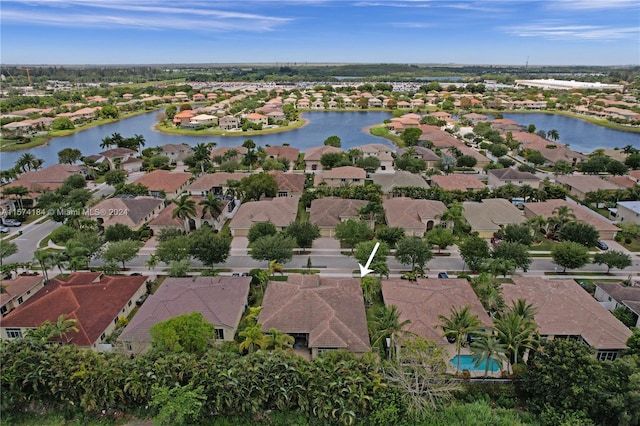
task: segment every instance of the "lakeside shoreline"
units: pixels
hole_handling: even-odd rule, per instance
[[[284,127],[264,129],[265,130],[235,131],[223,131],[204,133],[196,133],[200,131],[192,130],[187,130],[176,128],[174,129],[161,127],[161,123],[157,123],[152,126],[152,130],[165,134],[185,136],[194,136],[198,137],[207,136],[223,137],[252,136],[257,136],[271,134],[283,133],[301,128],[309,124],[309,120],[301,117],[300,119],[296,121],[294,125]]]

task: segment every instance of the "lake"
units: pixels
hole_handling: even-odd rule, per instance
[[[256,136],[248,136],[240,134],[236,136],[195,136],[166,134],[153,130],[158,112],[156,111],[124,119],[114,123],[91,128],[68,136],[50,139],[49,144],[27,150],[4,152],[0,154],[0,168],[5,169],[11,167],[22,154],[29,152],[45,160],[45,167],[57,163],[57,153],[64,148],[78,148],[85,155],[96,154],[104,150],[99,146],[103,138],[117,132],[124,137],[130,137],[138,133],[145,137],[145,147],[152,147],[170,143],[175,144],[186,143],[192,146],[203,142],[215,142],[219,146],[239,146],[247,139],[252,139],[259,146],[288,144],[303,151],[311,147],[321,145],[328,136],[336,135],[341,138],[343,149],[347,150],[354,146],[370,143],[390,143],[385,139],[373,136],[361,130],[365,127],[381,123],[385,120],[392,117],[391,113],[376,111],[323,112],[303,112],[302,117],[308,120],[308,124],[300,128],[285,132]]]
[[[558,130],[559,138],[558,142],[569,145],[572,150],[585,153],[590,153],[599,148],[622,148],[627,145],[630,145],[640,149],[640,133],[625,132],[596,125],[586,121],[560,115],[553,114],[533,113],[522,113],[514,114],[504,113],[502,117],[513,120],[522,125],[527,126],[530,124],[535,124],[537,130],[543,130],[548,131],[552,129]]]

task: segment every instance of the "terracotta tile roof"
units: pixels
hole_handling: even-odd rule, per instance
[[[248,173],[239,173],[217,172],[203,175],[198,178],[187,187],[187,191],[209,191],[215,187],[222,187],[227,185],[227,181],[240,181],[244,177],[250,176]]]
[[[556,177],[556,182],[560,184],[569,186],[581,192],[586,193],[601,189],[606,190],[615,190],[620,189],[620,187],[597,176],[591,175],[561,175]]]
[[[431,178],[434,185],[446,190],[459,190],[466,191],[470,189],[480,189],[485,188],[485,184],[480,181],[476,176],[465,174],[452,174],[448,175],[433,175]]]
[[[164,200],[159,198],[143,196],[132,198],[124,198],[116,197],[103,200],[92,208],[88,209],[89,213],[88,216],[95,219],[101,218],[105,227],[119,223],[126,225],[133,229],[141,225],[144,219],[163,206]]]
[[[164,191],[167,193],[172,193],[177,191],[191,179],[192,175],[193,174],[180,172],[172,172],[165,170],[154,170],[142,176],[133,182],[135,184],[141,184],[147,187],[151,191]]]
[[[535,319],[540,334],[554,336],[580,335],[591,346],[599,350],[606,350],[625,349],[627,340],[632,332],[618,320],[588,293],[583,290],[574,280],[548,280],[536,277],[513,277],[514,284],[502,284],[503,296],[506,304],[511,305],[513,301],[524,299],[538,310]]]
[[[191,153],[194,149],[189,145],[185,143],[181,144],[167,144],[160,146],[162,152],[166,152],[167,153],[172,152],[176,153],[185,152]]]
[[[482,324],[490,328],[492,322],[467,280],[463,279],[420,279],[414,283],[401,280],[382,280],[382,293],[385,306],[395,305],[400,312],[400,321],[408,320],[412,322],[407,326],[407,330],[427,339],[443,344],[448,342],[443,336],[439,314],[449,318],[452,308],[459,310],[469,305],[472,313],[477,315]]]
[[[343,199],[334,197],[326,197],[312,200],[310,210],[310,222],[321,227],[334,227],[341,222],[350,218],[358,218],[360,209],[369,203],[364,200]]]
[[[55,323],[60,315],[68,315],[68,319],[76,319],[78,332],[68,333],[69,342],[79,346],[92,346],[120,313],[123,308],[127,303],[145,283],[148,277],[144,276],[128,276],[124,277],[102,276],[100,280],[96,280],[96,273],[86,273],[76,272],[66,279],[53,279],[35,295],[2,319],[2,327],[10,327],[33,328],[40,326],[43,322],[48,320]]]
[[[609,182],[620,187],[621,188],[632,188],[637,185],[636,181],[627,176],[613,176],[606,179]]]
[[[266,173],[274,176],[279,190],[283,191],[287,191],[295,193],[301,193],[303,192],[306,179],[306,175],[299,173],[285,173],[281,171],[272,170]]]
[[[26,275],[24,276],[17,276],[16,278],[8,280],[6,279],[0,279],[0,285],[4,286],[5,292],[0,294],[0,306],[4,306],[8,302],[13,299],[17,298],[21,296],[38,284],[43,280],[43,275]]]
[[[287,158],[290,162],[295,163],[298,159],[299,149],[287,146],[272,146],[264,148],[267,155],[267,157],[272,156],[279,158]]]
[[[40,170],[30,171],[20,174],[19,179],[17,180],[27,183],[62,183],[67,178],[82,171],[84,167],[65,164],[56,164]]]
[[[529,180],[540,181],[540,178],[531,173],[527,172],[523,172],[513,168],[505,168],[501,169],[492,169],[487,172],[491,174],[502,180]]]
[[[304,160],[307,161],[320,161],[323,154],[330,153],[345,152],[340,148],[329,146],[320,146],[318,147],[313,147],[306,150]]]
[[[596,213],[583,206],[574,203],[570,203],[565,200],[557,199],[552,199],[544,202],[528,203],[525,204],[525,215],[529,218],[539,216],[547,218],[553,216],[553,212],[557,207],[566,206],[570,208],[575,216],[578,222],[586,223],[594,226],[599,231],[617,231],[620,229],[606,220]]]
[[[640,181],[640,170],[630,170],[628,174],[629,176],[637,181]]]
[[[225,153],[231,150],[233,150],[237,151],[239,156],[245,155],[247,152],[247,148],[240,146],[234,146],[230,147],[218,147],[213,149],[210,154],[211,158],[218,156],[224,156]]]
[[[330,170],[326,170],[320,175],[316,175],[322,177],[322,180],[327,179],[338,179],[342,178],[351,179],[366,179],[366,171],[362,168],[351,166],[343,166],[341,167],[337,167]]]
[[[254,223],[271,221],[276,227],[283,227],[287,226],[296,219],[299,197],[282,197],[269,200],[252,201],[242,204],[233,218],[230,224],[230,228],[236,228],[249,229]]]
[[[455,138],[445,131],[436,126],[426,125],[420,125],[419,127],[423,132],[419,139],[421,141],[429,141],[433,142],[434,146],[441,147],[454,146],[458,147],[465,146],[462,142]]]
[[[200,276],[192,278],[167,278],[154,294],[148,298],[119,337],[119,341],[135,342],[134,341],[146,342],[151,340],[150,329],[153,325],[184,314],[199,312],[203,315],[204,320],[216,326],[224,326],[235,329],[238,325],[247,303],[251,277],[204,277]]]
[[[417,156],[421,158],[426,161],[438,161],[440,158],[435,152],[428,148],[420,146],[415,146],[411,148],[413,148]],[[401,156],[408,151],[408,148],[401,148],[397,150],[397,156]]]
[[[267,286],[258,320],[262,325],[264,331],[274,328],[285,333],[304,333],[309,335],[309,347],[320,348],[342,348],[355,353],[369,352],[370,348],[364,303],[359,280],[354,278],[324,278],[314,275],[290,274],[287,282],[271,281]]]
[[[162,210],[159,215],[149,222],[149,226],[156,227],[176,227],[181,229],[185,226],[183,220],[173,217],[173,212],[177,206],[175,203],[170,203],[167,207]],[[213,219],[209,211],[202,218],[203,206],[198,203],[207,198],[200,196],[190,196],[189,199],[195,201],[196,205],[196,213],[195,217],[208,221],[210,225],[212,225],[211,220]],[[220,200],[223,204],[223,208],[222,213],[230,201],[222,199]]]
[[[389,194],[397,187],[406,187],[404,186],[416,187],[429,188],[428,183],[419,175],[400,170],[393,173],[376,173],[371,175],[370,179],[375,183],[381,186],[383,193]]]
[[[113,148],[115,149],[110,149],[99,153],[99,156],[100,155],[106,158],[116,158],[123,157],[129,155],[135,155],[136,151],[126,148]]]
[[[433,220],[440,215],[446,210],[446,206],[441,201],[417,199],[412,199],[405,197],[398,197],[385,200],[383,202],[387,224],[391,227],[399,227],[407,229],[420,229],[426,232],[427,220]]]

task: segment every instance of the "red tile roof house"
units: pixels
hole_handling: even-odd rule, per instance
[[[247,152],[247,148],[240,146],[236,146],[232,147],[219,147],[215,148],[211,151],[210,156],[213,160],[217,157],[223,157],[221,162],[214,160],[214,164],[219,165],[225,161],[236,161],[240,162],[244,156]],[[236,155],[227,154],[231,150],[236,151]]]
[[[226,341],[233,341],[236,331],[246,307],[249,291],[250,277],[218,277],[167,278],[154,294],[150,295],[128,325],[117,339],[118,343],[123,345],[124,352],[130,354],[142,354],[151,348],[151,327],[159,323],[181,315],[196,312],[201,313],[204,320],[215,327],[216,339]]]
[[[619,321],[588,293],[583,290],[574,280],[548,280],[536,277],[519,277],[513,276],[513,284],[502,284],[503,299],[508,306],[519,299],[524,299],[536,309],[535,320],[538,326],[538,331],[542,338],[550,339],[557,338],[576,338],[594,349],[596,358],[602,360],[613,360],[619,356],[623,350],[627,349],[626,342],[631,335],[631,330]]]
[[[329,146],[319,146],[310,148],[305,151],[304,159],[305,165],[307,171],[320,171],[324,169],[320,161],[322,156],[323,155],[329,153],[340,153],[345,152],[340,148]]]
[[[1,339],[9,339],[21,337],[29,330],[39,327],[45,321],[56,322],[60,315],[66,315],[68,319],[76,319],[78,331],[67,333],[63,341],[84,348],[99,350],[99,345],[115,330],[119,320],[128,316],[135,306],[135,301],[146,292],[147,276],[107,276],[97,272],[75,272],[65,279],[54,278],[32,298],[3,318],[0,333]]]
[[[229,188],[228,182],[233,181],[239,182],[243,178],[250,175],[247,173],[239,173],[217,172],[213,173],[205,174],[199,177],[186,188],[186,191],[191,195],[205,196],[209,193],[212,193],[216,195],[226,195]]]
[[[298,160],[299,150],[295,148],[287,146],[271,146],[265,148],[266,158],[270,158],[277,159],[286,158],[290,162],[290,166],[295,166]]]
[[[393,172],[394,160],[391,154],[392,154],[393,150],[390,146],[385,144],[374,143],[353,147],[358,150],[362,153],[363,158],[370,157],[377,157],[380,161],[380,166],[375,172]]]
[[[278,197],[298,197],[302,195],[306,179],[306,175],[299,173],[286,173],[279,171],[272,170],[267,173],[275,177],[278,188]]]
[[[342,166],[344,167],[339,167],[329,170],[325,170],[320,174],[316,174],[314,180],[314,186],[318,186],[324,184],[329,187],[340,187],[345,185],[356,186],[363,186],[367,175],[366,171],[362,168],[350,166]]]
[[[117,224],[123,224],[134,230],[138,229],[158,215],[165,207],[164,199],[146,196],[139,196],[134,198],[122,197],[116,197],[103,200],[96,205],[92,207],[85,209],[85,216],[96,220],[101,226],[106,227]]]
[[[398,197],[389,199],[383,201],[387,225],[391,227],[399,227],[405,230],[406,235],[422,237],[426,231],[430,230],[436,226],[450,227],[451,223],[443,222],[438,218],[446,211],[446,206],[441,201],[417,199],[412,199],[405,197]]]
[[[286,282],[275,281],[269,282],[258,318],[264,332],[274,328],[295,338],[296,343],[294,351],[307,358],[314,358],[323,352],[334,350],[345,350],[356,353],[365,353],[371,351],[367,326],[364,301],[359,279],[351,278],[326,278],[315,275],[290,274]]]
[[[463,191],[484,189],[487,186],[479,180],[476,176],[464,174],[451,174],[449,175],[433,175],[431,178],[433,186],[439,187],[445,190],[459,190]]]
[[[31,198],[35,201],[44,191],[53,191],[62,185],[63,181],[67,178],[73,175],[78,174],[85,175],[85,167],[65,164],[56,164],[44,169],[31,171],[23,173],[15,180],[3,186],[2,189],[19,186],[24,186],[29,190]]]
[[[607,282],[605,283],[595,283],[596,288],[594,298],[599,301],[601,305],[609,311],[613,312],[616,308],[625,307],[633,312],[636,317],[636,327],[640,327],[640,287],[637,283],[633,286],[628,286],[620,282]]]
[[[369,203],[364,200],[345,199],[334,197],[326,197],[312,200],[310,210],[310,222],[319,226],[322,237],[335,237],[335,227],[340,223],[350,219],[360,220],[360,216],[359,211]],[[369,225],[373,230],[373,221]]]
[[[164,228],[175,228],[184,231],[185,229],[192,230],[198,229],[204,225],[210,226],[214,229],[220,231],[224,225],[227,218],[232,216],[233,208],[230,204],[236,202],[223,199],[219,200],[223,203],[223,208],[221,214],[214,218],[208,210],[203,216],[203,206],[199,204],[206,197],[190,196],[189,199],[193,200],[196,204],[196,212],[195,216],[185,221],[177,217],[173,217],[173,213],[177,206],[175,203],[171,203],[165,208],[154,218],[149,222],[149,226],[152,230],[155,236]],[[228,210],[231,206],[231,212]]]
[[[230,225],[231,235],[234,237],[243,237],[248,235],[248,232],[252,225],[259,222],[270,222],[274,224],[278,230],[282,230],[296,220],[299,197],[282,197],[268,200],[252,201],[242,204],[231,221]]]
[[[571,209],[578,222],[589,224],[595,227],[599,233],[602,240],[613,240],[619,228],[596,213],[586,207],[559,199],[554,199],[543,202],[529,203],[525,203],[524,213],[527,219],[530,219],[539,216],[546,218],[553,216],[553,212],[557,207],[565,206]]]
[[[260,124],[267,125],[268,123],[268,117],[264,115],[256,113],[251,113],[246,115],[245,114],[244,118],[249,121],[256,124]]]
[[[584,200],[587,193],[602,190],[615,191],[621,189],[620,186],[603,179],[597,176],[591,175],[561,175],[556,177],[556,183],[561,185],[567,189],[568,193],[580,200]]]
[[[150,195],[160,197],[163,193],[165,198],[169,200],[177,198],[187,187],[192,176],[190,173],[176,172],[172,172],[164,170],[155,170],[142,176],[133,182],[133,184],[141,184],[145,186],[149,189]]]
[[[471,313],[477,315],[483,326],[487,329],[492,326],[492,320],[486,312],[469,283],[466,279],[448,279],[418,279],[416,283],[397,279],[382,280],[382,293],[384,304],[388,306],[396,306],[400,314],[400,321],[410,320],[406,330],[434,342],[447,349],[452,358],[455,354],[455,345],[448,342],[443,333],[439,316],[450,317],[452,308],[460,310],[467,306],[471,307]]]
[[[44,277],[41,275],[19,275],[12,279],[4,279],[0,280],[0,284],[4,289],[4,293],[0,293],[0,314],[4,316],[11,311],[21,305],[34,295],[44,286]]]
[[[524,185],[528,185],[536,189],[539,187],[540,182],[540,178],[529,172],[522,172],[513,168],[505,168],[501,169],[493,169],[488,171],[488,186],[491,188],[497,188],[505,185],[509,183],[519,187]]]
[[[186,110],[178,113],[174,116],[173,122],[176,126],[180,126],[184,124],[188,125],[190,122],[191,118],[197,115],[197,112],[196,112],[192,110]]]

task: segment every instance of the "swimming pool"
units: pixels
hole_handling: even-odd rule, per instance
[[[460,370],[479,371],[485,371],[487,361],[485,360],[480,366],[476,367],[471,355],[460,355]],[[493,372],[497,372],[499,369],[499,365],[495,361],[491,361],[489,365],[488,371]],[[458,357],[457,355],[450,360],[450,364],[455,367],[457,367]]]

